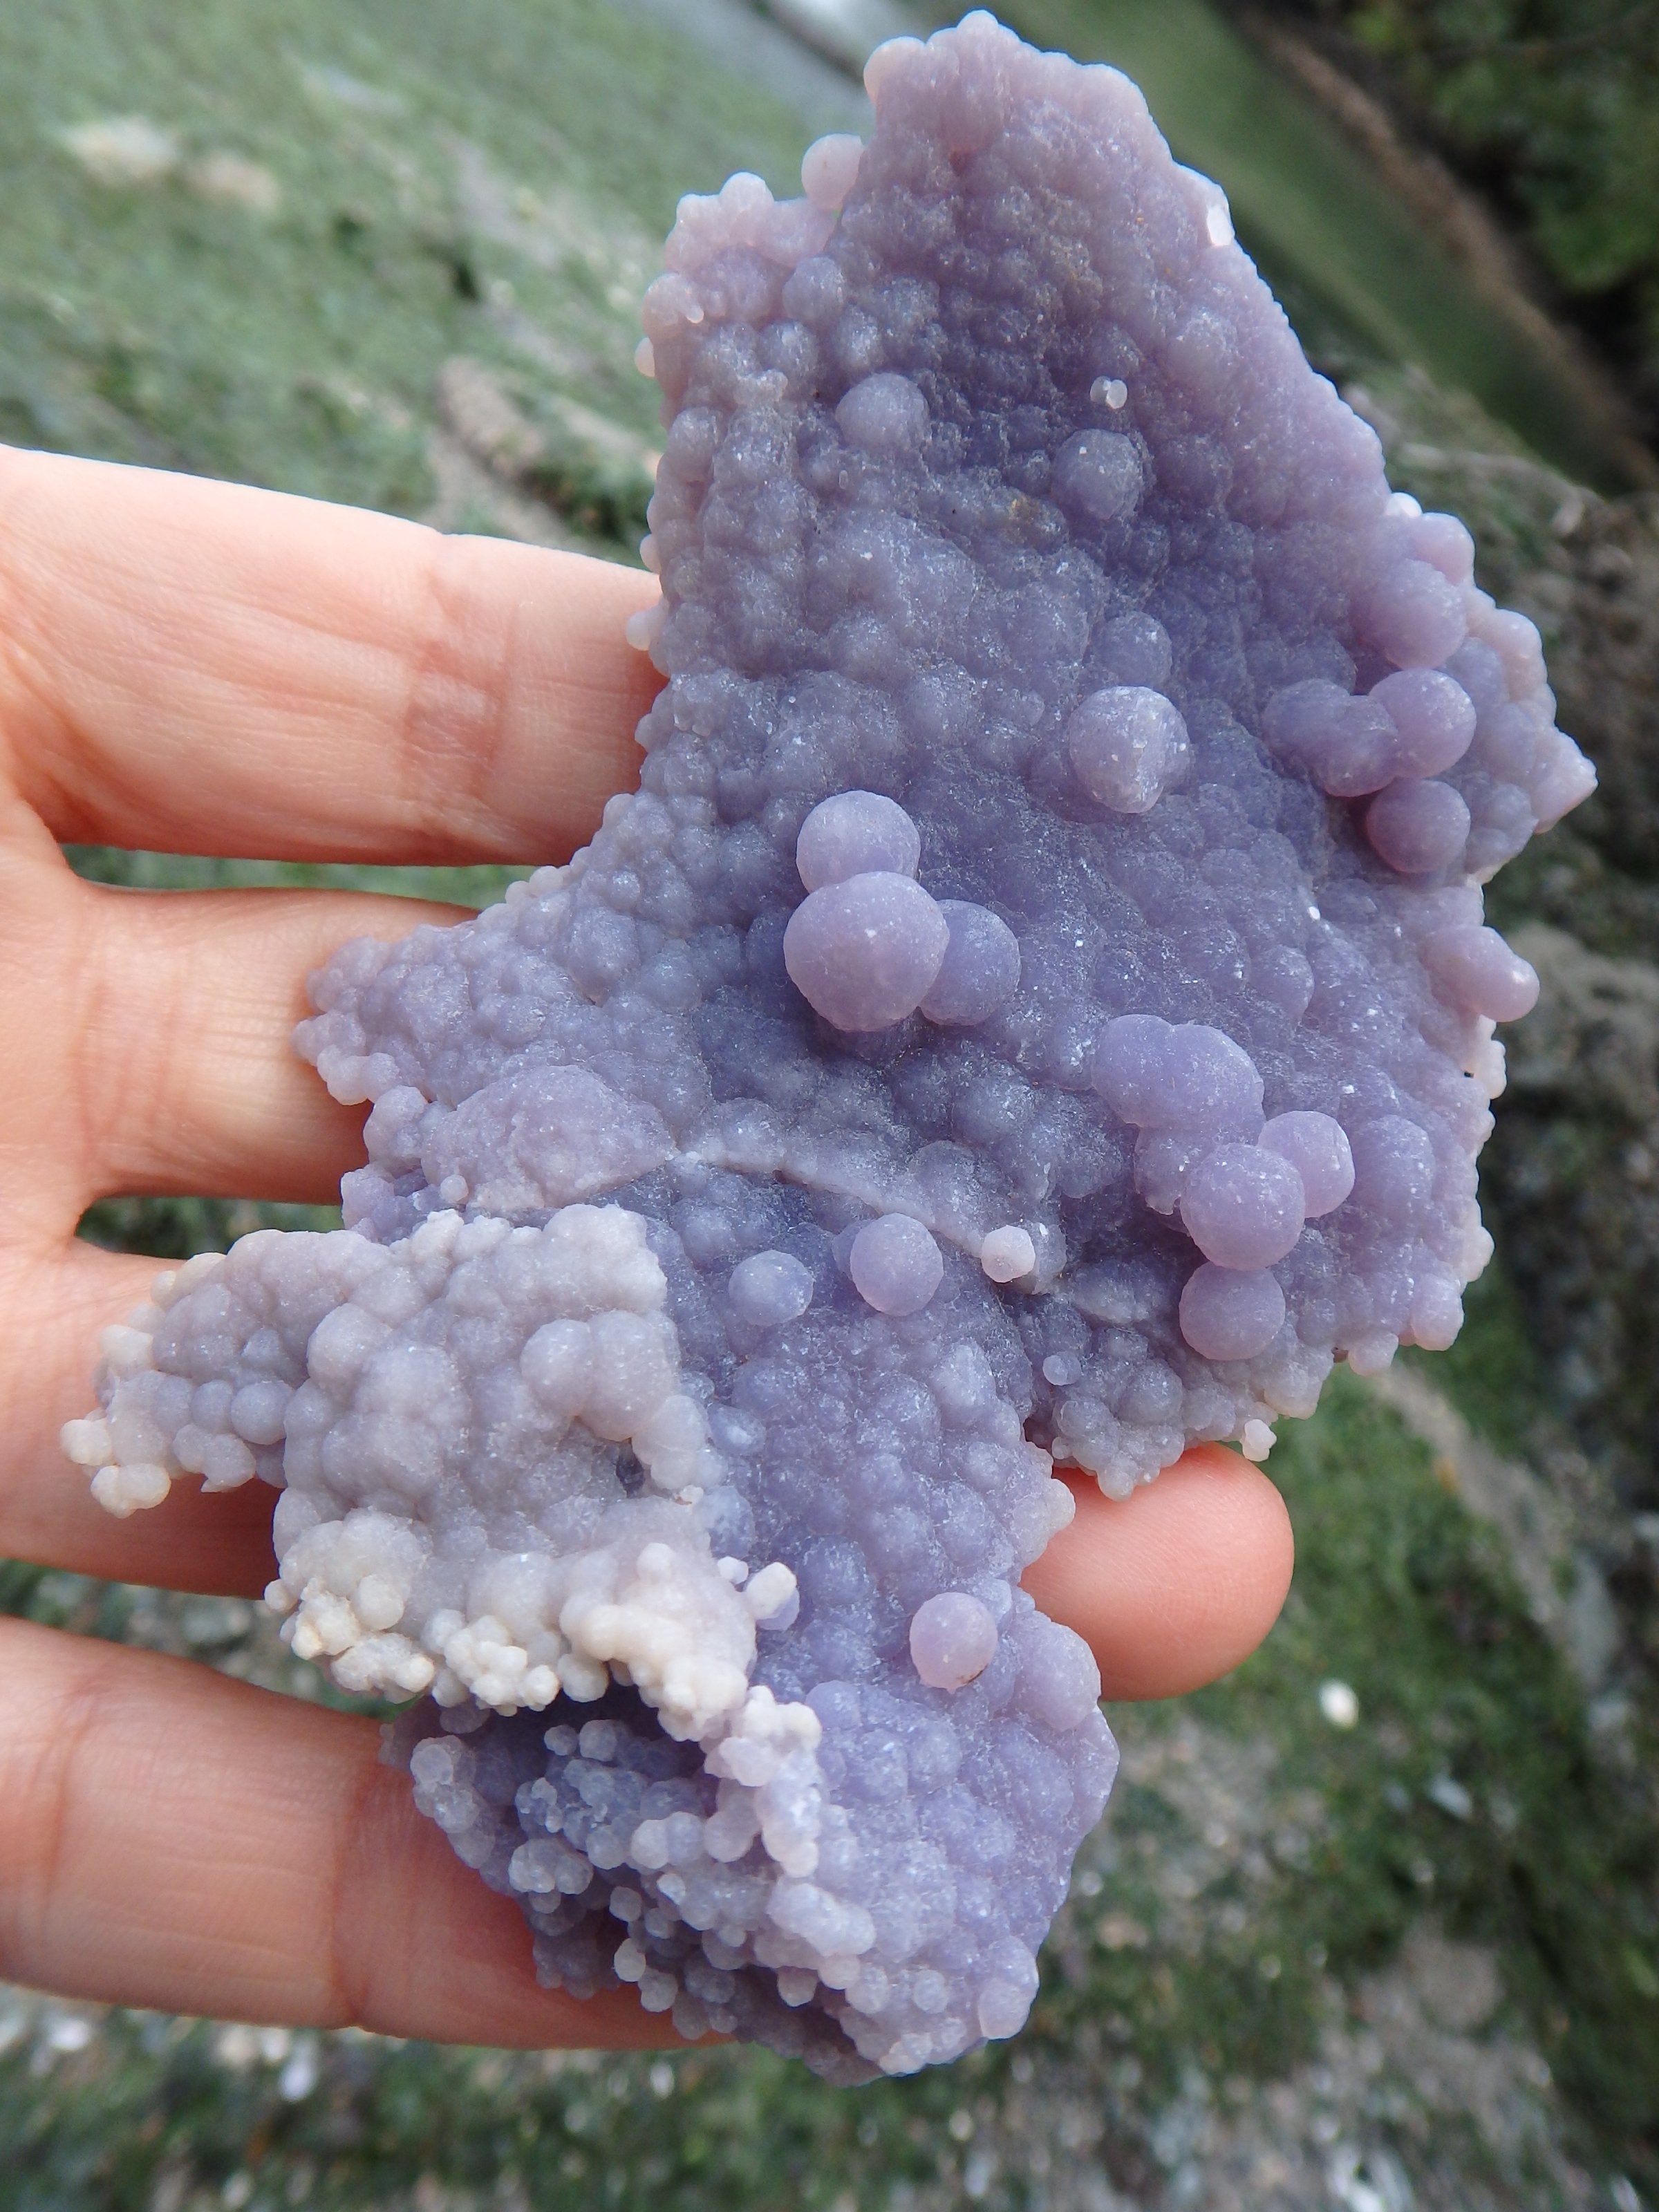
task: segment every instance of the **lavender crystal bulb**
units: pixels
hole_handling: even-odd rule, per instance
[[[1204,1153],[1184,1177],[1181,1206],[1183,1224],[1205,1258],[1222,1267],[1246,1270],[1265,1267],[1285,1257],[1298,1242],[1307,1212],[1304,1188],[1297,1168],[1280,1153],[1261,1146],[1231,1143]]]
[[[1374,1371],[1403,1343],[1446,1344],[1486,1254],[1474,1169],[1504,1069],[1492,1026],[1528,1010],[1537,980],[1484,922],[1480,884],[1594,781],[1553,718],[1535,630],[1474,585],[1468,532],[1389,489],[1376,437],[1307,365],[1208,183],[1176,165],[1125,77],[1033,52],[984,15],[872,57],[873,138],[822,141],[787,203],[749,175],[684,203],[644,314],[666,430],[650,527],[663,604],[647,628],[667,685],[640,726],[642,776],[585,850],[466,924],[343,949],[319,979],[300,1043],[337,1099],[373,1104],[338,1233],[255,1236],[172,1274],[106,1343],[97,1411],[65,1437],[112,1511],[155,1504],[176,1479],[272,1484],[283,1632],[346,1689],[415,1698],[398,1733],[418,1802],[486,1883],[521,1903],[542,1978],[581,1994],[626,1980],[680,2028],[758,2037],[842,2081],[946,2060],[1025,2019],[1041,1943],[1116,1763],[1088,1648],[1037,1612],[1019,1578],[1073,1510],[1058,1462],[1122,1497],[1202,1439],[1262,1444],[1278,1418],[1311,1413],[1334,1359]]]
[[[1295,1167],[1301,1181],[1305,1218],[1316,1218],[1330,1213],[1347,1198],[1355,1182],[1352,1148],[1340,1122],[1322,1113],[1291,1111],[1276,1116],[1263,1126],[1259,1141],[1262,1146],[1279,1152]]]
[[[823,801],[808,813],[796,841],[796,866],[808,893],[865,873],[892,873],[913,878],[916,874],[921,855],[921,836],[909,816],[894,800],[872,792],[848,791]]]
[[[913,1616],[907,1641],[918,1677],[934,1689],[960,1690],[983,1672],[994,1656],[998,1642],[997,1623],[989,1610],[979,1599],[962,1592],[945,1592],[927,1600]]]
[[[944,1261],[936,1241],[922,1224],[909,1215],[894,1212],[883,1215],[860,1227],[853,1238],[848,1251],[848,1272],[863,1299],[878,1311],[895,1317],[917,1313],[930,1302],[943,1279]]]
[[[949,924],[939,904],[909,877],[891,871],[871,871],[828,883],[810,893],[791,916],[783,933],[782,950],[787,974],[804,999],[835,1028],[852,1033],[888,1030],[917,1010],[938,977],[950,943]]]
[[[921,1002],[921,1011],[933,1022],[973,1026],[986,1020],[1012,994],[1020,979],[1019,941],[1001,917],[986,908],[960,899],[939,902],[949,934],[941,967]]]
[[[1159,692],[1141,685],[1115,684],[1090,694],[1075,710],[1067,728],[1068,750],[1079,781],[1091,798],[1114,811],[1129,814],[1148,813],[1184,769],[1189,755],[1186,727],[1178,710]]]

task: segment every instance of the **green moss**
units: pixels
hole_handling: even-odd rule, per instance
[[[1428,1452],[1358,1384],[1337,1376],[1316,1422],[1286,1425],[1273,1462],[1296,1521],[1299,1573],[1284,1617],[1262,1652],[1196,1706],[1279,1735],[1285,1783],[1316,1789],[1329,1805],[1334,1846],[1323,1858],[1319,1936],[1335,1970],[1352,1973],[1398,1940],[1424,1887],[1455,1931],[1495,1946],[1554,2066],[1609,2132],[1659,2128],[1659,2004],[1642,1994],[1624,1959],[1659,1959],[1659,1922],[1647,1806],[1591,1754],[1579,1689],[1565,1664],[1536,1627],[1494,1544],[1439,1484]],[[1350,1735],[1310,1724],[1313,1686],[1334,1674],[1358,1691],[1364,1723]],[[1437,1777],[1449,1777],[1471,1799],[1468,1818],[1457,1819],[1426,1793]]]

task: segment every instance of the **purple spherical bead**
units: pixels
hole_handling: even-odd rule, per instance
[[[1141,685],[1115,684],[1091,693],[1075,709],[1067,726],[1067,750],[1078,780],[1093,799],[1115,812],[1132,816],[1148,813],[1185,770],[1191,756],[1185,722],[1171,702],[1157,691]]]
[[[1207,1153],[1188,1172],[1181,1200],[1181,1215],[1188,1231],[1207,1259],[1219,1266],[1241,1271],[1267,1267],[1289,1253],[1298,1240],[1307,1214],[1301,1175],[1286,1157],[1260,1146],[1230,1142]]]
[[[914,878],[920,862],[921,838],[912,817],[895,801],[879,793],[859,790],[841,793],[819,803],[807,814],[796,840],[796,863],[802,881],[809,893],[864,873],[891,873]]]
[[[1132,1015],[1114,1018],[1103,1032],[1092,1061],[1092,1084],[1120,1117],[1136,1127],[1179,1130],[1194,1135],[1253,1134],[1261,1123],[1262,1082],[1249,1054],[1224,1032],[1204,1024],[1169,1024],[1156,1016]]]
[[[1399,733],[1395,748],[1396,773],[1402,776],[1435,776],[1453,766],[1468,750],[1477,725],[1474,702],[1454,677],[1437,668],[1415,668],[1393,672],[1373,686],[1369,696],[1386,708]]]
[[[862,1225],[851,1244],[848,1265],[853,1282],[866,1303],[879,1312],[897,1317],[919,1312],[930,1303],[943,1278],[943,1259],[936,1242],[923,1224],[907,1215],[890,1212]]]
[[[783,939],[784,961],[790,978],[814,1009],[836,1029],[857,1034],[886,1029],[917,1010],[942,967],[949,941],[949,923],[933,898],[908,877],[887,872],[859,874],[811,892],[791,916]]]
[[[949,943],[939,973],[921,1002],[921,1011],[929,1020],[945,1025],[972,1026],[987,1020],[1016,991],[1021,972],[1018,939],[1001,918],[988,908],[965,901],[943,900],[939,904],[949,928]]]
[[[1086,429],[1067,441],[1055,456],[1053,476],[1054,489],[1060,502],[1092,523],[1115,522],[1132,514],[1140,499],[1144,486],[1143,471],[1133,440],[1121,433]]]
[[[1425,950],[1425,963],[1454,1002],[1492,1020],[1507,1021],[1521,1018],[1535,1006],[1540,988],[1536,971],[1506,944],[1498,933],[1486,927],[1462,927],[1446,930],[1431,938]]]
[[[929,416],[926,402],[916,384],[904,375],[886,372],[868,376],[849,390],[836,406],[836,422],[849,443],[874,455],[907,459],[919,451],[927,434]]]
[[[771,1328],[798,1318],[811,1305],[814,1286],[811,1273],[799,1258],[782,1251],[769,1250],[750,1255],[733,1269],[728,1281],[728,1293],[733,1310],[744,1320],[757,1327]]]
[[[1392,784],[1374,799],[1365,813],[1366,835],[1376,853],[1392,867],[1407,875],[1427,873],[1449,867],[1462,854],[1470,834],[1470,809],[1460,792],[1438,781],[1404,780]]]
[[[1179,1316],[1182,1334],[1192,1349],[1208,1359],[1228,1362],[1253,1358],[1264,1352],[1277,1336],[1285,1321],[1285,1304],[1283,1291],[1273,1274],[1262,1271],[1238,1272],[1206,1261],[1188,1280],[1180,1297]]]
[[[1328,1115],[1310,1111],[1290,1111],[1267,1121],[1257,1142],[1263,1147],[1279,1153],[1295,1167],[1302,1181],[1307,1218],[1321,1218],[1343,1203],[1354,1186],[1354,1164],[1348,1137],[1340,1123]]]

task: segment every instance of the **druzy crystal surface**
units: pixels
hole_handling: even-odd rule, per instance
[[[1503,1066],[1493,1023],[1526,1011],[1534,980],[1483,921],[1480,883],[1593,781],[1553,719],[1534,629],[1474,587],[1467,532],[1389,489],[1374,434],[1309,368],[1208,183],[1175,163],[1127,79],[1030,51],[984,15],[872,60],[874,137],[811,149],[796,202],[745,176],[683,206],[644,317],[667,431],[646,553],[664,591],[640,638],[670,681],[641,727],[641,791],[612,801],[592,846],[465,925],[345,949],[319,978],[300,1045],[339,1099],[374,1103],[340,1233],[254,1236],[171,1277],[106,1346],[98,1413],[66,1437],[112,1510],[153,1504],[178,1476],[271,1482],[286,1632],[349,1689],[426,1696],[398,1729],[419,1801],[487,1882],[522,1901],[543,1978],[582,1993],[625,1979],[689,2035],[714,2026],[798,2051],[834,2079],[910,2070],[1018,2028],[1036,1985],[1036,1954],[1115,1765],[1088,1649],[1034,1608],[1018,1578],[1073,1510],[1057,1462],[1122,1495],[1203,1438],[1263,1454],[1278,1417],[1310,1413],[1334,1358],[1375,1370],[1403,1343],[1446,1345],[1486,1254],[1474,1168]]]

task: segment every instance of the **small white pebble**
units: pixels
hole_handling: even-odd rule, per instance
[[[1340,1680],[1329,1679],[1320,1684],[1317,1695],[1321,1712],[1328,1723],[1340,1729],[1350,1729],[1357,1724],[1359,1717],[1359,1702],[1356,1693],[1351,1686]]]
[[[751,1577],[744,1590],[744,1597],[752,1618],[758,1622],[772,1619],[786,1607],[795,1594],[798,1581],[792,1570],[781,1562],[773,1561]]]
[[[176,134],[139,114],[104,118],[72,126],[58,133],[59,143],[99,184],[112,186],[152,184],[171,173],[179,164],[179,147]]]
[[[208,154],[191,165],[185,176],[191,189],[205,199],[265,216],[275,213],[282,203],[282,187],[276,177],[266,167],[223,149]]]
[[[636,369],[644,377],[653,378],[655,374],[654,350],[652,341],[647,336],[641,338],[635,350],[634,361]]]
[[[1090,398],[1093,404],[1104,406],[1114,411],[1121,410],[1127,403],[1128,393],[1127,383],[1121,379],[1101,377],[1091,386]]]
[[[1275,1441],[1274,1431],[1268,1424],[1259,1419],[1252,1419],[1246,1422],[1243,1430],[1241,1442],[1243,1455],[1246,1459],[1256,1463],[1263,1462],[1267,1459]]]
[[[1442,1774],[1432,1778],[1425,1790],[1427,1797],[1450,1817],[1466,1822],[1473,1819],[1475,1802],[1468,1789],[1449,1774]]]

